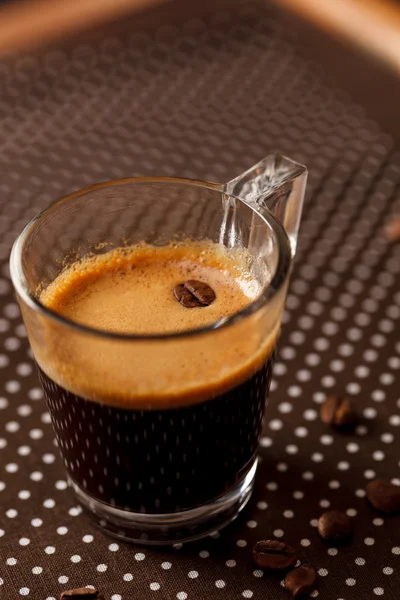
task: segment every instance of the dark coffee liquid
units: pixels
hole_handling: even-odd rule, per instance
[[[280,314],[269,313],[270,322],[258,315],[209,333],[154,341],[111,341],[99,336],[79,334],[72,330],[49,326],[45,332],[46,342],[36,348],[41,378],[61,453],[71,478],[87,495],[116,507],[134,512],[162,514],[187,510],[215,500],[233,489],[248,473],[255,459],[270,379],[271,358],[277,335]],[[207,326],[242,310],[261,292],[261,287],[248,270],[247,254],[221,249],[216,243],[194,243],[157,247],[142,245],[128,249],[118,248],[105,254],[83,260],[62,273],[42,293],[41,300],[46,306],[72,320],[106,331],[141,334],[169,334]],[[216,296],[209,306],[185,308],[173,293],[176,286],[194,279],[210,285]]]
[[[117,507],[143,513],[166,513],[190,509],[216,499],[227,491],[244,476],[255,457],[262,426],[265,402],[270,383],[272,356],[261,368],[246,381],[216,398],[197,404],[170,409],[140,410],[119,408],[90,401],[71,393],[54,382],[39,368],[39,373],[52,419],[59,447],[67,469],[73,481],[90,495]]]

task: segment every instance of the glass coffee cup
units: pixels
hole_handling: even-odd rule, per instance
[[[58,200],[31,221],[16,241],[11,256],[11,273],[68,479],[80,503],[103,530],[122,539],[154,545],[196,539],[220,528],[235,518],[251,496],[257,465],[257,454],[273,360],[297,238],[307,174],[305,167],[279,155],[272,155],[226,185],[176,178],[132,178],[95,185]],[[226,298],[218,292],[215,307],[225,298],[226,308],[214,322],[203,318],[209,308],[197,295],[189,309],[197,326],[187,329],[125,331],[71,318],[42,300],[57,282],[64,291],[71,273],[81,281],[83,272],[88,273],[85,285],[98,287],[99,276],[107,270],[108,283],[96,300],[113,320],[122,297],[129,277],[140,277],[131,257],[150,260],[158,289],[177,260],[187,261],[187,257],[206,273],[211,260],[217,284],[234,271],[243,268],[247,287],[257,291],[237,310],[234,288]],[[148,320],[158,307],[153,285],[137,302]],[[170,305],[183,299],[168,287]],[[90,317],[97,311],[96,303],[90,307]]]

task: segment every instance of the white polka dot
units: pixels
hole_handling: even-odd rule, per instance
[[[336,384],[336,380],[333,376],[329,375],[327,375],[321,378],[321,385],[324,387],[332,387]]]
[[[374,545],[375,541],[374,538],[368,537],[364,539],[364,544],[370,546]]]
[[[393,547],[392,549],[392,553],[395,555],[400,555],[400,547]]]
[[[375,595],[384,595],[384,589],[380,587],[377,587],[373,589],[373,591]]]
[[[324,455],[318,452],[316,452],[311,455],[311,460],[314,462],[318,463],[323,461],[324,459]]]
[[[264,436],[260,438],[260,446],[268,448],[268,447],[272,446],[273,442],[271,438]]]
[[[368,407],[363,410],[363,416],[367,419],[372,419],[376,418],[377,414],[376,408]]]
[[[26,500],[29,499],[31,495],[30,491],[26,490],[22,490],[18,493],[18,497],[22,500]]]
[[[64,535],[68,533],[68,528],[64,526],[62,526],[57,528],[57,533],[60,535]]]
[[[384,567],[382,570],[383,574],[388,575],[389,575],[393,574],[394,570],[392,567]]]
[[[283,426],[283,424],[281,420],[277,419],[274,419],[269,422],[269,426],[273,431],[277,431],[281,429]]]
[[[8,558],[7,557],[6,564],[10,566],[14,566],[18,562],[16,558],[12,557]]]
[[[268,506],[267,502],[263,501],[261,501],[257,503],[257,508],[260,510],[264,510],[268,508]]]
[[[293,405],[291,403],[287,402],[283,402],[278,405],[278,411],[282,413],[282,414],[286,414],[290,413],[293,409]]]
[[[316,339],[313,344],[316,350],[320,351],[324,351],[328,349],[330,345],[330,343],[328,339],[322,337]]]
[[[285,463],[281,462],[279,463],[278,463],[276,467],[278,471],[282,472],[286,472],[288,469],[288,465]]]
[[[55,547],[51,546],[47,546],[45,549],[45,553],[48,554],[54,554],[56,550]]]
[[[352,578],[347,578],[345,582],[346,584],[346,585],[350,586],[354,586],[356,584],[356,580]]]
[[[323,577],[327,576],[329,572],[328,571],[328,570],[324,568],[321,568],[317,570],[318,574],[318,575]]]
[[[359,383],[355,382],[350,382],[352,383],[347,384],[346,388],[346,392],[353,395],[360,393],[361,389],[361,387]]]
[[[334,440],[333,436],[326,434],[325,434],[320,437],[320,442],[324,445],[330,445],[332,444]]]
[[[78,555],[72,555],[70,559],[72,563],[77,563],[81,562],[81,557]]]
[[[306,369],[300,369],[296,374],[296,379],[297,377],[298,381],[303,382],[309,381],[311,379],[312,375],[310,371]]]
[[[339,345],[337,350],[339,354],[340,355],[346,357],[350,356],[353,354],[354,350],[353,346],[351,344],[345,343],[340,345]]]
[[[293,498],[298,500],[303,499],[304,495],[304,493],[303,492],[298,490],[298,491],[293,492]]]
[[[330,366],[329,364],[331,370],[335,372],[340,372],[344,370],[345,366],[345,365],[344,361],[340,359],[336,359],[336,360],[331,361]]]
[[[223,580],[219,580],[215,581],[215,586],[220,589],[224,588],[226,585],[225,581]]]
[[[305,358],[305,362],[310,366],[316,366],[321,363],[321,358],[318,354],[314,353],[309,353],[311,354],[307,354]]]
[[[294,397],[296,398],[300,396],[302,392],[302,388],[299,386],[291,386],[287,389],[287,393],[290,397]]]
[[[108,568],[106,564],[102,563],[98,565],[97,566],[96,568],[98,572],[103,572],[107,571]]]
[[[186,592],[182,591],[179,592],[178,592],[176,596],[178,600],[186,600],[188,596],[189,595]]]
[[[312,519],[311,518],[310,523],[311,526],[316,528],[318,525],[318,519]]]
[[[7,432],[12,433],[16,432],[20,429],[20,425],[18,422],[14,421],[9,421],[11,422],[6,423],[5,428]]]
[[[20,587],[19,594],[23,596],[27,596],[30,592],[30,589],[26,587],[22,587],[21,589]]]
[[[253,571],[253,576],[257,577],[258,578],[259,578],[263,577],[264,573],[262,570],[258,569]]]
[[[82,541],[85,543],[89,543],[93,542],[94,538],[93,535],[88,534],[88,535],[83,536]]]
[[[349,469],[350,468],[350,464],[346,461],[340,461],[337,466],[339,470],[340,470],[344,471]]]
[[[67,576],[63,575],[62,575],[58,578],[58,582],[62,584],[66,584],[68,582],[69,578]]]
[[[122,600],[122,596],[119,594],[114,594],[111,596],[111,600]]]
[[[311,543],[309,539],[305,538],[302,538],[300,542],[301,546],[306,547],[310,546]]]
[[[328,483],[330,484],[328,484],[331,489],[338,489],[340,486],[340,482],[336,480],[333,480]]]
[[[29,431],[29,435],[31,438],[32,439],[37,440],[42,438],[43,436],[43,432],[41,429],[35,428]]]
[[[293,518],[294,514],[294,512],[290,510],[286,510],[283,512],[283,516],[286,518]]]
[[[334,548],[329,548],[327,551],[328,555],[332,556],[336,556],[338,553],[338,549],[333,547]]]
[[[68,510],[68,514],[71,516],[75,517],[80,515],[82,512],[82,510],[80,506],[75,506],[77,507],[72,507]],[[119,548],[117,544],[112,545],[115,546],[117,546],[117,550]]]
[[[19,468],[17,464],[15,463],[10,463],[5,465],[5,470],[9,473],[15,473],[17,472]]]
[[[9,394],[14,394],[20,391],[21,385],[18,381],[14,380],[12,380],[7,382],[6,381],[5,388],[6,392],[11,393]]]
[[[247,527],[252,528],[250,529],[256,528],[258,524],[257,521],[253,520],[251,520],[246,523]]]
[[[292,444],[289,444],[291,445],[287,445],[285,449],[288,454],[293,455],[298,453],[298,448],[296,445]]]
[[[313,421],[317,419],[318,415],[317,411],[313,409],[308,409],[304,411],[303,416],[305,420],[309,421]]]
[[[188,576],[189,578],[194,579],[198,577],[199,575],[198,571],[194,570],[190,570],[192,571],[189,571]]]
[[[359,557],[355,559],[355,564],[359,566],[364,566],[366,562],[364,558],[360,557]]]
[[[349,453],[355,453],[359,451],[359,446],[357,443],[351,442],[347,444],[346,449]]]
[[[356,434],[360,436],[366,435],[368,433],[368,429],[366,426],[362,425],[358,425],[355,430]]]
[[[375,362],[379,356],[377,351],[373,349],[369,349],[364,352],[363,357],[367,362]]]
[[[247,545],[247,541],[242,539],[239,539],[236,543],[237,546],[240,547],[246,547]]]
[[[382,402],[384,401],[386,397],[386,393],[382,390],[376,389],[378,390],[373,390],[371,394],[371,398],[376,402]]]
[[[136,553],[134,556],[135,560],[138,561],[143,561],[145,558],[145,554],[143,553]]]
[[[55,455],[50,453],[47,453],[43,455],[42,459],[45,464],[50,464],[54,463],[55,459]]]
[[[150,583],[150,586],[149,586],[152,591],[158,591],[160,588],[161,587],[159,583],[155,582]]]
[[[265,487],[270,491],[276,491],[278,488],[278,486],[276,482],[270,481],[272,482],[268,482]]]
[[[32,368],[31,364],[27,363],[21,363],[17,365],[16,370],[17,374],[20,376],[25,377],[31,374],[33,369]]]
[[[55,485],[56,489],[62,491],[62,490],[66,490],[68,486],[67,482],[64,480],[58,480]]]
[[[383,443],[387,443],[388,444],[393,442],[394,441],[394,437],[393,434],[389,433],[385,433],[381,435],[381,438],[380,438]]]
[[[368,377],[370,373],[370,369],[367,366],[361,365],[357,367],[356,366],[355,372],[354,370],[356,376],[360,378],[364,378]]]
[[[17,408],[17,412],[19,416],[24,417],[29,416],[32,412],[32,407],[29,405],[21,405]]]
[[[251,590],[247,590],[247,589],[242,592],[242,596],[245,598],[252,598],[253,596],[253,592]]]
[[[307,437],[308,433],[308,429],[305,427],[301,426],[296,428],[294,432],[297,437],[303,438]]]
[[[20,538],[19,543],[21,546],[26,546],[30,544],[30,539],[25,537],[21,537],[23,538]]]
[[[113,543],[109,545],[108,548],[111,552],[115,552],[119,550],[119,545],[115,543]]]
[[[11,518],[15,518],[18,514],[18,511],[14,509],[10,509],[6,511],[6,516],[11,519]]]
[[[324,402],[326,398],[326,394],[323,392],[315,392],[313,395],[313,401],[319,404],[323,403]]]
[[[395,426],[400,426],[400,415],[392,415],[389,417],[389,421],[390,425]]]
[[[285,532],[281,529],[276,529],[273,531],[273,535],[278,538],[283,537],[284,533]]]
[[[43,568],[39,566],[36,566],[32,568],[32,573],[35,575],[39,575],[43,572]]]
[[[40,527],[43,523],[42,519],[38,518],[35,518],[31,520],[31,525],[34,527]]]
[[[38,471],[35,471],[30,474],[30,479],[37,482],[42,480],[43,479],[43,475],[42,473]]]
[[[310,481],[314,479],[314,474],[310,471],[306,471],[302,474],[302,478],[307,481]]]
[[[349,509],[348,508],[346,512],[347,516],[351,517],[355,517],[357,514],[357,510],[356,510],[352,508]]]

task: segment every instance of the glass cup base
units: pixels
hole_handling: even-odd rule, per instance
[[[257,457],[251,463],[247,472],[235,486],[222,496],[211,502],[196,508],[184,511],[167,514],[151,514],[137,513],[113,507],[90,496],[75,482],[70,478],[70,484],[83,508],[100,529],[106,533],[125,541],[148,545],[165,545],[198,540],[219,530],[234,520],[247,503],[250,498],[253,489],[257,466]]]

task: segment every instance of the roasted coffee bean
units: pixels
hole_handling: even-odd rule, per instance
[[[327,511],[318,519],[318,531],[321,537],[326,540],[335,543],[345,543],[349,541],[353,534],[353,527],[351,519],[344,513],[337,511]]]
[[[208,306],[215,300],[216,296],[214,290],[206,283],[196,280],[189,280],[174,287],[174,293],[175,297],[185,308],[191,308]]]
[[[174,295],[177,300],[186,308],[193,308],[203,306],[191,293],[185,286],[184,284],[178,284],[174,289]]]
[[[320,408],[320,417],[323,423],[330,425],[339,429],[349,429],[354,427],[358,420],[357,413],[351,401],[345,397],[340,397],[332,396],[327,398]]]
[[[78,588],[62,592],[59,600],[104,600],[104,595],[96,589],[84,587],[86,588]]]
[[[366,485],[367,499],[375,509],[389,515],[400,512],[400,487],[386,480],[373,480]]]
[[[291,593],[294,598],[305,598],[309,596],[315,588],[316,580],[316,574],[314,568],[306,564],[304,564],[299,567],[292,570],[286,575],[284,582],[285,588]]]
[[[187,280],[184,285],[197,299],[202,304],[206,306],[210,305],[215,299],[216,297],[214,290],[207,284],[203,282],[196,280]]]
[[[264,540],[256,543],[253,550],[253,558],[256,564],[262,569],[274,571],[283,571],[291,568],[296,564],[297,556],[293,548],[286,543],[275,540]]]

